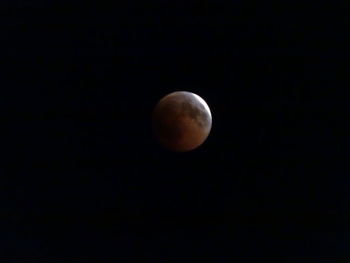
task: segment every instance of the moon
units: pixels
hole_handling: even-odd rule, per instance
[[[170,150],[177,152],[185,152],[193,150],[202,145],[207,138],[211,130],[212,124],[212,117],[211,112],[207,104],[199,95],[186,91],[177,91],[167,95],[160,100],[154,109],[152,116],[152,124],[154,132],[161,144]]]

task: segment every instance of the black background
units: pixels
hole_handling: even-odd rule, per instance
[[[346,41],[349,26],[345,5],[334,1],[332,5],[283,2],[279,4],[262,3],[251,5],[243,1],[206,1],[181,2],[133,1],[122,3],[63,1],[42,2],[8,1],[1,4],[1,40],[3,69],[1,79],[1,113],[3,161],[0,186],[1,214],[0,256],[7,262],[194,262],[202,260],[213,262],[346,262],[350,243],[348,221],[350,196],[348,192],[350,180],[344,163],[348,145],[346,106],[345,78],[349,71]],[[177,90],[191,91],[206,99],[214,117],[212,131],[205,144],[193,152],[173,153],[162,148],[151,134],[150,115],[160,97]]]

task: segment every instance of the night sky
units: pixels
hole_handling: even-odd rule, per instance
[[[350,25],[346,8],[339,3],[314,5],[288,1],[278,4],[259,3],[253,6],[243,1],[145,1],[125,1],[119,4],[105,1],[3,1],[0,5],[1,86],[0,115],[2,136],[1,147],[4,154],[0,174],[0,257],[1,263],[42,262],[122,262],[271,262],[322,263],[349,262],[350,230],[350,179],[345,164],[349,143],[346,114],[348,110],[345,80],[349,72],[349,54],[345,43]],[[206,142],[194,152],[174,153],[163,148],[154,137],[151,128],[151,113],[157,102],[168,93],[179,90],[191,91],[201,96],[209,105],[213,118],[212,130]]]

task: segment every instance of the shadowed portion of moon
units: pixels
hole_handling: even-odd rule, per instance
[[[179,91],[170,94],[161,99],[155,108],[153,114],[153,127],[155,134],[161,143],[170,150],[181,152],[193,150],[199,146],[205,141],[209,134],[211,129],[212,121],[211,113],[207,105],[204,100],[194,93],[183,91]]]

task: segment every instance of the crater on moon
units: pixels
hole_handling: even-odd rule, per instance
[[[189,117],[196,121],[197,124],[203,128],[207,126],[208,120],[208,116],[203,105],[197,103],[196,105],[192,100],[190,101],[188,101],[182,102],[181,107],[182,105],[182,111],[189,115]]]

